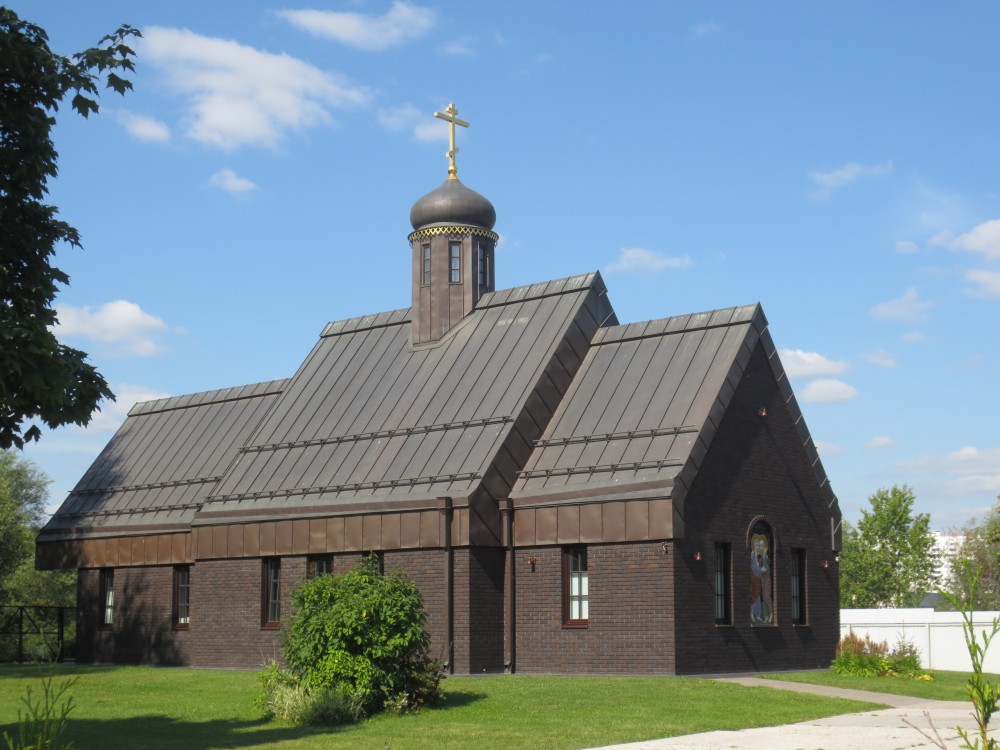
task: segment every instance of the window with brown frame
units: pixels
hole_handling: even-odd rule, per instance
[[[280,604],[281,589],[280,582],[281,560],[276,557],[262,559],[262,594],[261,617],[262,628],[269,629],[277,629],[280,624],[281,609]]]
[[[327,555],[312,555],[307,558],[307,577],[311,579],[321,575],[332,574],[333,570],[333,555],[325,554]]]
[[[115,597],[114,590],[114,569],[101,569],[99,576],[99,600],[101,604],[100,629],[110,629],[113,627],[114,617]]]
[[[731,548],[729,544],[721,543],[715,543],[714,549],[713,586],[714,616],[715,624],[726,625],[732,624],[731,593]]]
[[[173,629],[184,630],[189,628],[190,618],[190,566],[186,565],[174,566],[173,573]]]
[[[791,618],[793,624],[804,625],[807,621],[806,598],[806,551],[802,549],[792,549],[791,580],[790,602],[791,606]]]
[[[564,548],[563,555],[563,627],[587,627],[589,623],[589,579],[587,549],[583,547]]]

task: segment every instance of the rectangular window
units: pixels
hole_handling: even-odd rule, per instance
[[[806,555],[804,549],[792,549],[791,579],[791,616],[793,624],[806,624],[806,619],[805,595],[806,591]]]
[[[314,578],[321,575],[333,574],[333,555],[314,555],[307,558],[307,578]]]
[[[114,569],[101,569],[99,581],[99,597],[101,604],[101,628],[108,629],[112,627],[114,620],[114,607],[115,603],[114,586]]]
[[[730,545],[722,543],[716,543],[714,549],[713,590],[714,600],[714,617],[717,624],[732,624],[731,603],[731,562]]]
[[[277,628],[280,622],[280,598],[281,594],[280,577],[281,563],[280,558],[264,558],[262,562],[262,628]]]
[[[426,286],[430,285],[431,271],[431,249],[429,244],[422,246],[422,268],[421,285]]]
[[[190,566],[183,565],[174,567],[173,586],[173,624],[175,629],[188,629],[190,621]]]
[[[489,258],[488,247],[485,242],[478,243],[478,277],[480,294],[487,292],[489,289]]]
[[[564,571],[564,625],[568,627],[587,627],[589,620],[589,579],[587,553],[586,548],[570,548],[565,550],[563,555]]]
[[[450,283],[461,283],[461,242],[449,242],[449,255]]]

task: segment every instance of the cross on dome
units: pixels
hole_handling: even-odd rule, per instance
[[[449,123],[449,151],[445,154],[449,159],[449,167],[448,169],[449,179],[457,179],[457,169],[455,157],[459,150],[456,145],[456,125],[467,128],[471,123],[457,118],[458,111],[453,102],[448,105],[444,112],[435,112],[434,116]]]

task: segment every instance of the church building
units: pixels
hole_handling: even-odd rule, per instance
[[[841,513],[776,351],[763,310],[755,304],[629,323],[619,323],[599,272],[496,290],[496,213],[490,201],[458,181],[454,126],[466,126],[452,105],[438,116],[451,123],[449,178],[411,207],[412,298],[408,307],[328,323],[298,369],[289,378],[139,403],[37,538],[37,566],[78,570],[77,661],[251,668],[280,653],[280,629],[291,609],[290,592],[308,576],[346,571],[370,552],[417,583],[425,596],[432,652],[452,672],[684,674],[829,666],[839,635],[838,564]]]

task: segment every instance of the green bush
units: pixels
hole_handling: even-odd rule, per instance
[[[915,678],[925,675],[920,665],[919,650],[910,642],[900,639],[895,649],[890,651],[887,641],[875,642],[868,634],[863,638],[857,636],[852,630],[840,640],[831,668],[836,674],[869,677],[895,677],[899,676]]]
[[[365,715],[387,708],[398,711],[435,702],[440,694],[441,667],[427,656],[429,637],[424,627],[426,618],[421,594],[416,585],[397,573],[380,575],[377,558],[370,556],[349,572],[337,576],[323,575],[307,581],[293,593],[294,612],[285,635],[284,656],[290,672],[308,693],[318,695],[325,691],[345,695],[353,708]]]
[[[362,711],[353,698],[343,686],[330,689],[310,689],[302,683],[291,673],[283,669],[278,662],[270,662],[258,676],[262,686],[262,693],[257,699],[257,704],[269,718],[277,718],[291,723],[303,725],[336,725],[355,722],[363,716]]]

